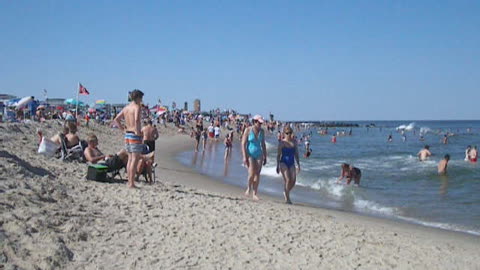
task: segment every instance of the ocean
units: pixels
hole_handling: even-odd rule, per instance
[[[352,128],[352,136],[338,136],[336,144],[331,143],[331,135],[337,131],[344,131],[348,134],[350,128],[328,128],[329,134],[325,136],[318,135],[317,128],[303,129],[296,133],[297,137],[307,134],[311,134],[312,155],[308,159],[303,157],[304,149],[303,143],[299,146],[302,171],[297,177],[297,183],[291,194],[292,201],[311,205],[415,223],[427,226],[480,235],[480,166],[464,160],[467,145],[480,145],[480,121],[361,121],[356,123],[361,126]],[[179,161],[216,180],[241,187],[246,187],[247,171],[242,165],[240,144],[236,141],[230,158],[225,163],[223,142],[210,143],[204,153],[184,152],[177,157]],[[261,174],[260,195],[266,194],[283,199],[283,178],[276,173],[276,158],[277,146],[276,132],[267,136],[268,161]],[[344,162],[352,164],[362,170],[362,177],[360,186],[337,184],[336,180],[340,174],[340,165]],[[451,156],[446,177],[437,174],[437,163],[447,154]],[[427,143],[433,155],[426,162],[419,162],[416,155]],[[412,130],[405,132],[405,142],[396,127],[412,124],[416,127]],[[452,135],[446,145],[442,143],[443,135],[447,132]],[[393,142],[386,142],[389,134],[393,134]],[[373,123],[376,127],[365,127]],[[420,140],[421,131],[424,138]]]

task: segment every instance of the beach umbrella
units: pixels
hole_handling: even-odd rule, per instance
[[[5,102],[5,105],[8,107],[12,107],[17,105],[18,101],[20,101],[20,99],[18,98],[14,99],[11,99]]]
[[[95,103],[95,104],[104,105],[106,104],[106,101],[102,99],[101,100],[97,100]]]
[[[92,113],[96,111],[96,109],[94,108],[90,108],[89,107],[88,112]]]
[[[32,96],[27,96],[23,98],[18,101],[15,105],[17,110],[27,106],[29,104],[34,100],[34,97]]]
[[[65,100],[64,103],[64,104],[71,105],[75,105],[79,104],[77,105],[82,106],[84,105],[84,103],[75,99],[70,98],[70,99]]]

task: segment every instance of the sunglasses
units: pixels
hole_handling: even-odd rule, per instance
[[[291,135],[293,133],[289,132],[285,132],[285,135]]]

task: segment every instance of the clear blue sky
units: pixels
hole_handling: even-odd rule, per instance
[[[480,119],[480,1],[232,1],[27,1],[0,1],[0,93],[41,97],[43,88],[47,88],[49,97],[73,97],[80,80],[93,94],[83,100],[90,102],[102,98],[110,102],[125,102],[128,91],[138,87],[146,93],[145,100],[151,104],[159,98],[166,103],[188,101],[191,106],[195,98],[201,98],[203,107],[235,108],[242,112],[267,114],[270,110],[281,120],[317,119],[321,120]]]

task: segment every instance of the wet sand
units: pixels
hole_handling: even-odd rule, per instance
[[[49,135],[60,129],[58,124],[51,122],[45,125],[35,124],[0,124],[0,243],[1,247],[0,264],[6,269],[126,269],[367,269],[480,269],[477,257],[480,237],[336,211],[297,205],[285,205],[279,199],[263,196],[259,203],[244,198],[242,189],[212,180],[178,163],[175,158],[176,154],[192,146],[192,139],[184,135],[177,135],[172,127],[164,132],[157,142],[157,184],[149,185],[141,181],[136,189],[127,189],[125,180],[108,183],[85,181],[86,165],[45,158],[36,154],[37,142],[35,131],[39,126]],[[95,125],[91,130],[80,129],[81,138],[93,130],[99,138],[99,148],[105,153],[114,153],[122,147],[122,136],[118,131]]]

